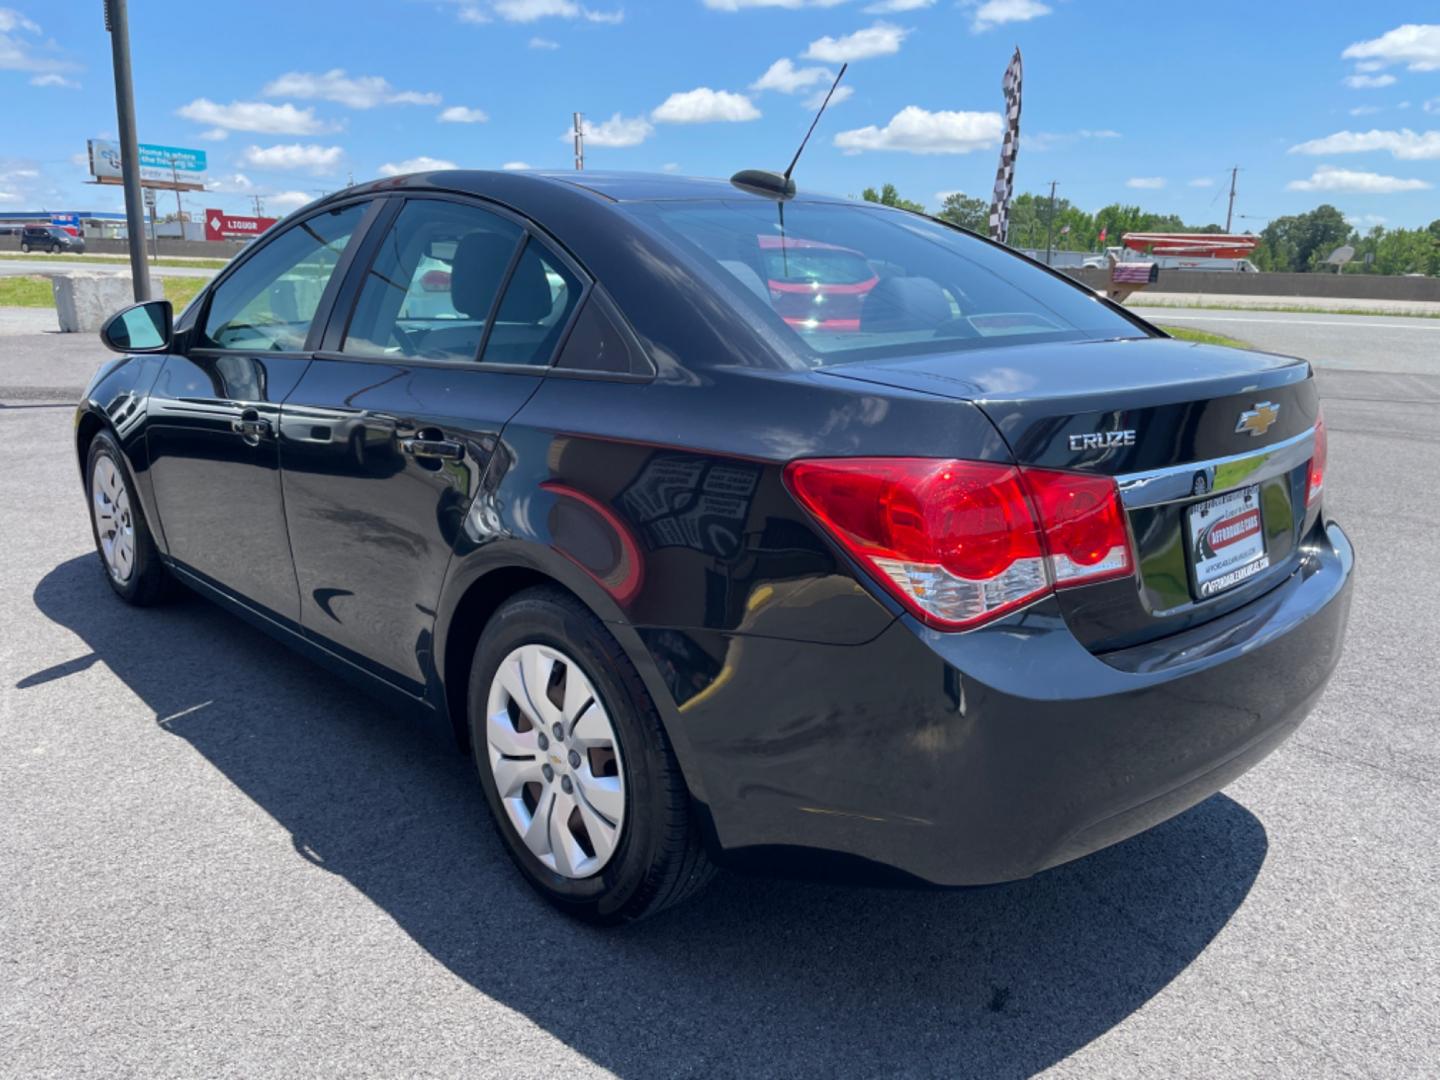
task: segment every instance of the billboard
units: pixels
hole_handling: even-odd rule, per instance
[[[203,190],[207,169],[206,151],[151,144],[139,144],[140,171],[141,183],[150,186],[188,190]],[[120,144],[111,140],[88,140],[90,170],[95,182],[117,184],[122,182]]]
[[[276,223],[276,218],[229,214],[215,209],[205,211],[205,240],[212,241],[246,238],[258,236]]]

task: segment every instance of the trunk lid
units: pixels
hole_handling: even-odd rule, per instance
[[[1063,590],[1058,595],[1072,632],[1096,653],[1124,647],[1189,628],[1238,607],[1286,578],[1298,565],[1300,540],[1319,512],[1305,507],[1305,487],[1319,401],[1309,363],[1295,358],[1152,338],[1062,344],[1038,344],[840,364],[820,369],[826,374],[973,402],[988,415],[1021,465],[1113,475],[1120,483],[1139,572],[1134,578]],[[1227,550],[1247,558],[1237,583],[1207,594],[1225,581],[1223,554],[1207,545],[1207,525],[1222,517],[1221,543],[1254,529],[1249,511],[1258,512],[1260,533]],[[1231,490],[1240,500],[1210,501]]]

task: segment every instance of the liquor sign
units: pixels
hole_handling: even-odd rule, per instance
[[[205,211],[205,240],[211,241],[258,237],[276,223],[277,218],[230,214],[214,209]]]
[[[139,144],[140,172],[141,183],[148,186],[182,190],[203,190],[207,167],[206,151],[151,144]],[[119,144],[115,141],[94,139],[88,141],[90,172],[95,181],[104,184],[122,184],[121,156]]]

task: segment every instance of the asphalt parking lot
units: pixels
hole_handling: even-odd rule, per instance
[[[101,355],[97,343],[38,332],[40,323],[0,314],[0,987],[0,1074],[11,1076],[714,1076],[1427,1077],[1440,1061],[1440,510],[1440,320],[1306,316],[1191,311],[1185,321],[1317,362],[1331,441],[1326,500],[1359,549],[1348,650],[1325,698],[1301,731],[1251,774],[1181,817],[1123,844],[1022,883],[971,892],[925,892],[723,877],[696,902],[637,926],[607,933],[574,926],[533,898],[503,857],[468,762],[240,622],[195,598],[147,611],[126,610],[109,593],[94,555],[70,442],[70,402]]]

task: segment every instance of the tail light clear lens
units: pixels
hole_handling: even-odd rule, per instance
[[[1307,509],[1313,505],[1322,493],[1328,453],[1326,430],[1322,413],[1318,413],[1314,432],[1315,438],[1313,452],[1309,470],[1306,504]]]
[[[904,458],[849,458],[793,461],[786,469],[786,483],[795,496],[862,565],[910,611],[930,625],[950,630],[971,628],[1030,602],[1051,590],[1130,573],[1133,566],[1125,521],[1114,482],[1110,478],[969,461]]]

